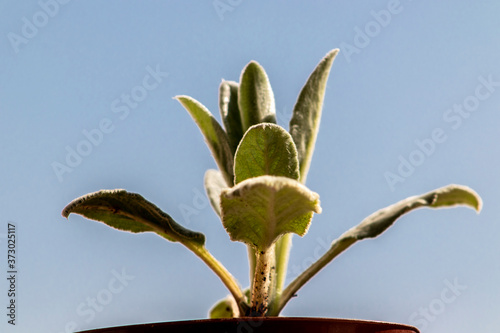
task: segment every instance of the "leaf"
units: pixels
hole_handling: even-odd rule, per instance
[[[297,148],[300,168],[300,178],[302,183],[305,183],[313,153],[320,122],[326,85],[332,63],[338,52],[338,49],[334,49],[327,54],[320,62],[309,77],[299,95],[293,110],[293,114],[290,123],[290,133],[294,141]]]
[[[220,195],[223,189],[228,187],[223,178],[222,174],[217,170],[210,169],[205,172],[204,183],[206,192],[211,204],[211,205],[219,217],[221,216],[220,199]]]
[[[204,136],[207,143],[217,164],[223,175],[226,182],[230,187],[233,183],[233,155],[230,148],[227,136],[221,126],[206,107],[194,99],[188,96],[178,96],[174,97],[179,101],[190,114],[195,121]]]
[[[220,85],[219,90],[219,105],[221,116],[228,138],[232,153],[234,154],[239,143],[244,133],[242,126],[238,104],[238,95],[239,83],[232,81],[225,81],[223,80]]]
[[[261,176],[243,181],[232,188],[223,190],[221,196],[222,220],[224,226],[232,241],[241,241],[254,247],[259,251],[264,251],[272,245],[281,235],[290,232],[303,236],[307,231],[312,218],[313,212],[320,213],[319,195],[311,191],[299,182],[289,178],[273,176]]]
[[[267,75],[262,67],[256,61],[251,61],[243,70],[241,75],[238,96],[238,103],[244,132],[253,125],[266,122],[276,123],[276,117],[274,95]]]
[[[220,300],[215,304],[212,307],[209,311],[209,319],[226,318],[232,318],[238,316],[238,306],[234,298],[230,295]],[[251,311],[250,310],[248,303],[251,297],[249,288],[242,291],[243,295],[240,312],[243,314],[240,316],[248,316],[247,312]]]
[[[349,230],[339,238],[351,238],[358,240],[376,237],[390,227],[398,218],[414,209],[422,207],[438,208],[462,205],[468,206],[474,209],[478,212],[481,210],[482,204],[481,199],[477,193],[468,187],[460,185],[449,185],[421,195],[410,197],[376,212],[367,217],[357,226]]]
[[[421,195],[410,197],[376,212],[367,217],[358,225],[352,228],[333,241],[328,251],[290,283],[283,292],[278,304],[270,315],[278,315],[281,310],[297,291],[322,269],[341,253],[358,241],[367,238],[373,238],[378,236],[390,227],[398,218],[416,208],[425,207],[435,208],[448,207],[463,205],[473,208],[479,213],[482,207],[482,201],[479,195],[473,190],[468,187],[460,185],[449,185]]]
[[[179,225],[167,214],[138,194],[128,192],[124,190],[101,190],[75,199],[64,208],[62,215],[67,218],[72,213],[77,213],[87,218],[99,221],[117,229],[136,233],[141,232],[155,232],[170,241],[177,241],[184,245],[202,260],[221,280],[231,293],[239,307],[238,313],[246,313],[245,300],[238,283],[222,264],[216,260],[204,246],[205,238],[203,234],[189,230]]]
[[[482,208],[482,202],[481,198],[475,191],[470,188],[466,186],[460,185],[454,185],[452,184],[437,190],[435,196],[435,200],[432,202],[431,207],[436,208],[443,207],[447,207],[459,205],[465,205],[470,207],[474,209],[479,213]]]
[[[135,233],[146,232],[154,232],[171,241],[178,241],[182,243],[192,243],[198,245],[203,246],[206,238],[203,234],[189,230],[176,223],[170,216],[162,211],[156,206],[148,201],[138,194],[119,189],[120,190],[103,190],[85,195],[78,198],[69,203],[62,211],[62,216],[66,218],[72,213],[80,214],[86,218],[102,222],[111,227],[121,230]]]
[[[226,318],[231,318],[236,317],[239,311],[236,302],[232,296],[229,296],[217,302],[210,310],[209,313],[209,319]]]
[[[240,143],[236,152],[234,162],[235,172],[235,185],[246,179],[266,175],[281,176],[295,179],[299,179],[299,169],[296,149],[290,134],[284,129],[278,125],[267,123],[262,123],[251,127],[245,134]]]

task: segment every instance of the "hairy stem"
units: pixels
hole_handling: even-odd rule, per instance
[[[249,266],[250,286],[250,290],[253,290],[253,282],[255,273],[256,259],[256,255],[255,251],[253,247],[249,245],[247,245],[247,249],[249,262]]]
[[[273,274],[275,270],[274,263],[275,265],[275,255],[274,246],[271,246],[264,251],[256,251],[256,261],[251,300],[251,316],[265,316],[268,310],[271,295],[273,292],[272,288],[273,280]]]

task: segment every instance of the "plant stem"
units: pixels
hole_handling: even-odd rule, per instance
[[[285,281],[287,270],[289,256],[289,252],[291,247],[292,238],[292,234],[289,233],[282,236],[276,243],[276,290],[277,294],[281,294]]]
[[[247,249],[249,262],[249,268],[250,286],[250,290],[253,290],[253,283],[255,271],[256,259],[256,255],[255,251],[253,247],[249,245],[247,245]]]
[[[269,312],[273,312],[273,308],[279,303],[283,289],[286,277],[289,257],[289,252],[291,247],[293,234],[289,233],[282,236],[276,243],[275,247],[276,255],[276,265],[275,292],[273,298],[273,302],[270,306]]]
[[[278,305],[272,309],[272,313],[267,314],[273,316],[278,315],[283,308],[290,299],[295,296],[296,292],[316,274],[336,257],[350,246],[358,240],[354,238],[346,238],[341,236],[340,238],[333,242],[329,250],[320,258],[296,278],[286,287],[281,296]]]
[[[273,272],[275,271],[275,253],[274,246],[271,246],[264,251],[256,251],[256,262],[251,301],[251,316],[265,316],[268,311],[268,306],[270,301],[270,296],[273,292],[271,287],[273,282],[272,279]]]
[[[184,244],[184,245],[196,254],[203,262],[209,266],[212,270],[220,279],[230,292],[234,298],[238,307],[240,312],[240,316],[244,316],[247,310],[245,307],[246,303],[245,299],[241,290],[236,280],[219,261],[216,260],[207,249],[203,246],[199,246],[188,243]]]

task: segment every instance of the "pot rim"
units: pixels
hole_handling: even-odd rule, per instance
[[[183,325],[207,323],[234,322],[242,321],[243,322],[252,322],[250,321],[258,322],[262,320],[267,321],[279,322],[280,321],[291,322],[295,321],[300,322],[306,321],[319,322],[330,322],[359,324],[376,325],[383,324],[381,325],[386,325],[391,329],[404,329],[413,331],[417,333],[421,332],[415,327],[410,325],[397,323],[393,322],[373,320],[369,320],[349,318],[339,318],[317,317],[298,317],[274,316],[272,317],[243,317],[227,318],[205,319],[187,319],[172,321],[144,323],[110,327],[105,327],[82,331],[79,333],[87,333],[98,332],[103,329],[122,328],[136,328],[149,326],[150,327],[160,326],[179,325],[177,324]]]

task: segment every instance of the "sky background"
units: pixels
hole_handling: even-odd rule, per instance
[[[340,48],[328,81],[320,131],[307,183],[309,188],[320,194],[323,213],[315,216],[307,236],[294,238],[288,282],[327,249],[330,242],[374,211],[405,198],[453,183],[468,185],[481,195],[485,205],[480,215],[467,208],[416,211],[400,219],[394,227],[375,240],[365,240],[353,246],[318,274],[285,308],[284,316],[338,317],[390,321],[416,325],[424,332],[497,332],[500,312],[499,172],[500,76],[500,2],[382,0],[355,2],[326,1],[249,1],[223,0],[189,3],[178,1],[26,1],[0,0],[0,277],[0,332],[63,332],[127,324],[205,318],[210,307],[228,292],[203,263],[181,245],[167,242],[153,234],[132,235],[74,215],[67,220],[60,215],[64,206],[76,197],[102,189],[122,188],[141,194],[174,217],[182,225],[205,234],[207,247],[245,287],[249,282],[245,245],[231,241],[204,196],[203,177],[205,170],[216,166],[195,123],[173,96],[184,94],[197,98],[218,118],[218,87],[221,79],[238,81],[242,68],[253,59],[265,68],[274,91],[279,124],[286,128],[298,93],[316,64],[331,49]],[[16,225],[16,326],[7,323],[7,224]],[[137,102],[128,107],[121,96],[136,93]],[[157,80],[148,79],[150,90],[143,90],[144,78],[156,70]],[[101,131],[90,145],[85,133],[95,133]],[[78,150],[81,159],[67,156]],[[388,173],[401,178],[388,182]],[[65,164],[64,172],[53,169]],[[426,141],[428,150],[418,148]]]

